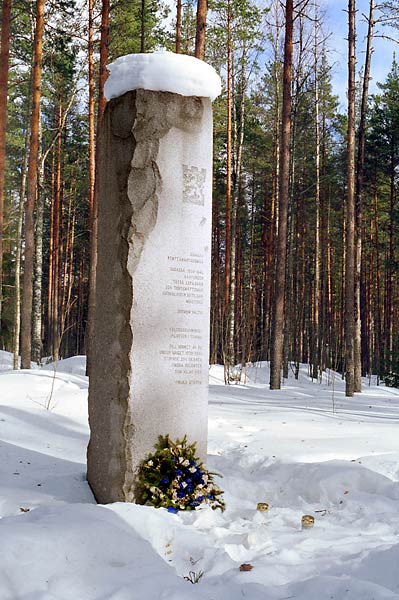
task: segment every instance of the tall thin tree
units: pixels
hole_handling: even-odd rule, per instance
[[[141,24],[140,45],[140,51],[141,53],[145,53],[145,0],[141,0]]]
[[[26,193],[27,172],[29,155],[29,147],[30,133],[28,128],[26,133],[25,140],[24,156],[22,166],[21,183],[18,207],[18,215],[16,233],[15,271],[14,286],[14,308],[13,345],[13,369],[19,369],[20,326],[21,306],[21,268],[22,246],[22,235],[25,197]],[[30,112],[30,106],[28,112]]]
[[[39,149],[39,133],[42,65],[42,51],[44,24],[44,16],[45,0],[37,0],[35,33],[34,40],[34,51],[32,77],[32,109],[30,125],[30,142],[28,168],[27,193],[25,212],[25,252],[23,286],[21,313],[21,368],[30,368],[31,356],[31,327],[33,284],[34,248],[34,209],[37,193],[37,172]]]
[[[182,0],[177,0],[176,15],[176,30],[175,47],[175,51],[176,53],[180,53],[181,43],[181,31],[182,9]]]
[[[365,142],[367,109],[371,63],[373,48],[374,18],[374,0],[370,0],[369,9],[367,42],[361,104],[360,121],[358,131],[358,149],[357,154],[356,185],[355,211],[356,227],[355,270],[355,332],[354,355],[354,390],[361,393],[362,387],[361,381],[362,369],[361,330],[361,276],[362,254],[362,206],[365,152]]]
[[[94,0],[89,0],[88,41],[88,110],[89,158],[89,215],[91,251],[92,253],[89,274],[89,309],[88,340],[91,336],[91,323],[90,319],[94,308],[95,282],[95,276],[96,246],[94,246],[93,234],[96,233],[94,229],[96,207],[95,188],[95,88],[94,65],[94,45],[93,41],[94,29]],[[88,361],[89,359],[89,351],[88,354]]]
[[[355,321],[354,315],[355,305],[355,85],[356,51],[355,47],[356,37],[355,19],[356,13],[355,0],[349,0],[348,7],[349,30],[348,35],[348,119],[347,142],[347,187],[346,210],[346,256],[345,279],[345,342],[346,348],[345,355],[346,387],[345,394],[349,397],[354,396],[354,355]]]
[[[321,366],[320,361],[320,298],[320,266],[321,261],[320,234],[320,128],[319,117],[320,109],[319,86],[319,67],[318,62],[319,46],[318,31],[319,27],[318,16],[318,6],[316,2],[315,7],[314,40],[314,84],[315,128],[315,209],[315,253],[314,286],[313,346],[312,376],[317,379]]]
[[[224,310],[223,315],[225,323],[225,333],[223,343],[224,360],[225,368],[225,382],[229,383],[230,355],[229,349],[227,346],[228,341],[229,321],[230,292],[231,286],[231,270],[232,266],[231,261],[232,239],[231,229],[232,217],[232,62],[231,39],[231,1],[228,0],[227,5],[227,120],[226,143],[226,197],[225,220],[225,253]]]
[[[3,252],[4,203],[5,181],[6,151],[6,134],[7,112],[8,79],[9,67],[10,36],[11,12],[12,0],[3,0],[2,7],[1,41],[0,56],[0,325],[1,327],[2,309]]]
[[[205,40],[206,24],[208,5],[208,0],[197,0],[197,13],[196,28],[195,51],[195,57],[205,61]]]
[[[94,315],[96,303],[96,284],[97,250],[98,218],[98,189],[96,183],[98,179],[95,172],[94,193],[92,198],[93,203],[90,209],[90,253],[89,286],[88,323],[86,339],[87,365],[87,372],[90,373],[90,348],[94,333]],[[104,88],[107,75],[107,71],[106,67],[108,59],[109,33],[110,0],[102,0],[102,7],[101,29],[100,44],[100,58],[98,88],[97,132],[101,124],[106,102]],[[97,169],[99,147],[98,146],[98,134],[95,152],[96,156],[95,163],[95,169]]]
[[[281,389],[281,371],[283,360],[284,321],[284,300],[286,265],[287,241],[288,204],[289,196],[290,154],[291,122],[292,96],[291,88],[292,80],[293,45],[293,0],[286,0],[285,7],[285,32],[283,78],[282,128],[280,152],[279,195],[279,211],[276,253],[276,264],[275,291],[273,309],[273,326],[271,344],[271,356],[270,389]]]

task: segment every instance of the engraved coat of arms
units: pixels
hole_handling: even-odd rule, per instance
[[[204,205],[204,187],[206,179],[206,169],[193,166],[190,166],[183,164],[183,202],[186,203],[202,206]]]

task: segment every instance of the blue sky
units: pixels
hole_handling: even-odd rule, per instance
[[[347,0],[323,0],[320,5],[326,10],[326,28],[333,33],[328,43],[331,49],[330,60],[334,61],[333,78],[333,91],[339,96],[342,109],[346,104],[347,70]],[[384,81],[390,69],[394,52],[399,53],[399,44],[377,36],[382,35],[393,37],[399,40],[399,31],[376,24],[376,36],[374,42],[374,52],[372,58],[370,90],[371,94],[378,91],[376,83]],[[357,73],[362,67],[364,62],[366,43],[367,24],[361,14],[368,14],[369,8],[368,0],[357,0]]]
[[[329,61],[334,64],[332,76],[333,93],[339,96],[341,110],[346,110],[347,66],[347,39],[348,31],[347,16],[348,0],[318,0],[321,11],[325,11],[325,33],[332,32],[328,42],[330,50]],[[374,50],[371,69],[370,93],[378,92],[377,82],[384,82],[391,66],[394,52],[399,56],[399,43],[378,37],[382,35],[389,36],[399,41],[399,30],[381,26],[377,24],[375,29]],[[369,0],[356,0],[357,16],[356,20],[357,32],[357,73],[361,70],[364,64],[364,53],[366,46],[367,23],[363,15],[368,15],[369,9]],[[176,0],[164,0],[171,7],[170,20],[175,19]],[[265,7],[269,5],[269,0],[256,0],[260,6]],[[376,19],[380,15],[376,10]]]

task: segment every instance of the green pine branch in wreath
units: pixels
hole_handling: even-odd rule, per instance
[[[163,507],[173,514],[181,510],[194,510],[202,504],[208,504],[213,509],[225,510],[225,504],[222,496],[223,492],[214,482],[215,473],[209,471],[196,455],[196,443],[189,444],[186,436],[181,440],[174,442],[167,436],[159,436],[154,453],[150,454],[142,464],[138,476],[141,500],[143,504],[150,505],[158,508]]]

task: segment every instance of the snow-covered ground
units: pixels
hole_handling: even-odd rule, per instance
[[[51,365],[32,371],[10,372],[11,356],[0,351],[0,600],[243,600],[399,600],[399,390],[365,384],[363,394],[346,400],[340,378],[319,385],[310,381],[304,366],[298,382],[290,378],[281,391],[268,391],[268,368],[263,364],[248,369],[247,384],[223,386],[223,368],[211,367],[208,467],[222,474],[227,508],[224,514],[207,508],[191,513],[170,514],[165,510],[127,504],[96,506],[85,479],[85,456],[88,437],[87,412],[87,379],[84,375],[84,356],[58,362],[55,373]],[[312,529],[301,529],[301,518],[305,513],[316,517]],[[258,501],[269,503],[268,513],[256,511]],[[251,571],[239,571],[242,562],[253,566]],[[193,580],[204,572],[197,585],[183,577]]]

